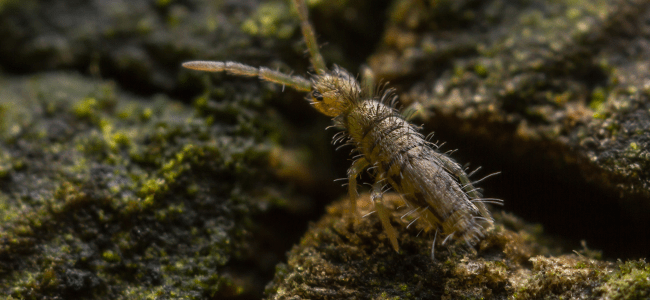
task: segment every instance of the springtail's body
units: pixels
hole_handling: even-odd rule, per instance
[[[309,80],[299,76],[291,76],[262,67],[257,68],[234,62],[195,61],[184,63],[184,67],[197,70],[216,72],[224,71],[234,75],[257,77],[263,80],[285,85],[301,91],[309,92],[307,99],[320,112],[333,118],[336,125],[345,129],[334,137],[334,141],[352,145],[359,154],[348,171],[350,205],[356,216],[357,178],[364,170],[370,172],[374,179],[371,195],[376,211],[393,248],[398,251],[397,233],[390,222],[388,213],[382,201],[384,187],[388,184],[401,195],[410,209],[406,214],[429,225],[435,232],[431,253],[433,258],[437,234],[446,235],[443,244],[450,240],[464,241],[470,247],[476,244],[484,234],[486,228],[492,225],[493,220],[484,202],[500,203],[500,200],[482,198],[460,165],[444,154],[436,151],[437,146],[426,139],[416,128],[403,118],[395,106],[396,96],[390,88],[374,96],[372,84],[366,84],[363,88],[351,74],[336,65],[329,71],[318,49],[312,27],[308,20],[306,7],[303,0],[294,0],[301,19],[301,28],[310,53],[311,61],[316,74]]]

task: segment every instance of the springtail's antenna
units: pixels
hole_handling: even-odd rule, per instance
[[[308,19],[308,11],[306,6],[304,0],[295,0],[294,2],[298,11],[299,16],[301,23],[301,27],[305,42],[310,54],[310,60],[317,74],[321,75],[327,72],[327,68],[323,58],[320,52],[315,36],[314,30]]]
[[[263,80],[283,85],[289,86],[299,91],[307,92],[311,91],[311,85],[310,81],[300,76],[294,76],[271,70],[265,67],[256,68],[251,66],[235,62],[201,61],[190,61],[182,64],[183,67],[195,70],[213,72],[225,72],[232,75],[253,77],[257,77]]]

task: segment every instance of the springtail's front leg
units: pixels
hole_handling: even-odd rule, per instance
[[[357,218],[357,207],[356,202],[358,197],[357,188],[357,178],[359,174],[369,166],[369,162],[364,158],[359,158],[361,159],[356,160],[348,170],[348,187],[350,208],[350,212]]]
[[[371,198],[377,213],[381,221],[384,231],[387,235],[393,248],[397,252],[399,252],[399,248],[397,238],[397,233],[393,226],[391,225],[390,220],[390,215],[388,211],[382,202],[383,198],[382,187],[381,180],[378,179],[373,185],[371,194]]]
[[[371,193],[371,199],[374,205],[376,211],[382,223],[385,232],[388,236],[392,246],[397,253],[399,249],[397,239],[397,233],[393,226],[390,223],[389,213],[382,201],[383,199],[381,180],[377,180],[373,185]],[[356,202],[358,198],[357,188],[356,183],[358,175],[369,166],[370,163],[364,158],[360,158],[354,162],[348,171],[348,182],[349,188],[348,188],[351,213],[355,216],[355,220],[358,217],[356,208],[357,208]]]

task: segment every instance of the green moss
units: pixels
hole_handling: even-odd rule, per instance
[[[258,6],[255,14],[241,25],[241,30],[251,35],[256,35],[269,37],[271,36],[282,39],[286,39],[292,36],[296,28],[295,18],[289,13],[289,7],[285,1],[272,1],[262,3]]]
[[[144,298],[156,296],[191,299],[220,298],[250,292],[238,277],[236,282],[219,271],[234,257],[243,257],[250,252],[246,242],[252,231],[252,214],[259,212],[261,207],[273,207],[265,199],[287,196],[271,188],[266,146],[255,141],[267,141],[254,125],[244,134],[237,134],[235,129],[242,123],[273,121],[257,118],[258,112],[250,108],[256,101],[242,103],[225,94],[240,111],[232,114],[247,115],[249,119],[215,119],[209,126],[205,120],[216,112],[206,110],[198,112],[160,97],[152,105],[129,98],[108,84],[58,74],[30,80],[30,84],[13,88],[31,90],[18,95],[38,95],[43,102],[54,103],[47,119],[37,114],[43,110],[13,108],[35,114],[25,118],[20,149],[14,144],[0,145],[0,166],[7,172],[0,180],[10,180],[0,191],[0,220],[4,230],[0,256],[20,258],[16,260],[0,260],[0,268],[14,271],[0,279],[0,293],[26,299],[64,296],[72,287],[67,280],[57,280],[75,275],[81,287],[74,293],[92,298]],[[16,100],[10,97],[0,97],[0,101],[29,104],[31,100]],[[51,249],[45,262],[34,248]],[[64,130],[49,130],[54,119]],[[58,103],[50,95],[67,95]],[[35,178],[13,183],[14,178]],[[62,79],[73,84],[61,84]],[[54,160],[63,154],[64,160]],[[34,160],[35,156],[46,161]]]
[[[601,113],[596,112],[596,113],[593,114],[593,118],[595,119],[604,120],[608,118],[608,115]]]
[[[102,257],[105,261],[113,263],[115,262],[119,262],[120,260],[120,259],[119,255],[114,252],[110,250],[108,250],[102,253]]]
[[[73,108],[73,111],[77,117],[82,118],[90,118],[94,115],[95,115],[98,104],[97,100],[94,98],[87,98],[76,103]]]
[[[156,5],[160,7],[165,7],[169,5],[173,0],[156,0]]]
[[[488,75],[488,71],[485,65],[481,64],[475,64],[474,67],[474,71],[477,75],[481,77],[485,77]]]
[[[408,286],[405,284],[400,285],[399,287],[403,292],[407,292],[408,290]]]
[[[650,172],[642,172],[630,182],[626,174],[634,163],[629,161],[623,148],[636,139],[618,133],[647,127],[647,109],[642,109],[647,101],[644,92],[647,88],[641,78],[648,78],[648,71],[642,61],[634,57],[619,59],[613,46],[623,37],[620,33],[611,34],[607,25],[592,20],[614,20],[619,17],[614,11],[629,11],[629,19],[639,19],[637,4],[602,0],[591,2],[562,0],[549,2],[537,1],[521,5],[503,1],[490,1],[479,7],[465,3],[451,4],[445,1],[428,6],[412,1],[395,1],[389,12],[390,20],[380,45],[369,61],[378,78],[398,78],[402,80],[413,80],[413,74],[417,74],[414,84],[436,88],[427,90],[413,89],[402,92],[424,101],[423,105],[438,116],[429,122],[429,127],[447,131],[451,136],[464,136],[492,142],[501,138],[499,132],[508,124],[526,124],[526,142],[520,145],[522,151],[538,147],[539,137],[544,137],[557,146],[541,155],[563,166],[565,160],[584,170],[592,166],[582,165],[596,163],[602,172],[583,174],[589,181],[596,173],[605,188],[648,198],[650,191],[646,188],[650,182]],[[612,119],[623,125],[623,120],[634,120],[624,128],[608,127],[610,132],[603,134],[601,124]],[[604,48],[593,43],[590,36],[603,36],[611,42]],[[585,138],[592,139],[601,147],[580,147]],[[572,149],[568,158],[549,154]],[[522,131],[507,133],[516,139]],[[608,164],[612,159],[619,162],[615,168]],[[473,69],[474,77],[466,73]],[[460,122],[464,126],[449,126]],[[592,160],[579,160],[590,156]],[[617,147],[611,150],[612,141]]]
[[[635,142],[633,142],[629,144],[629,149],[633,151],[638,151],[639,149],[639,147],[637,143]]]
[[[147,121],[151,119],[153,115],[153,111],[151,108],[147,107],[148,108],[143,109],[141,114],[140,117],[141,121]]]
[[[596,111],[594,113],[594,118],[601,119],[605,117],[603,113],[603,104],[605,103],[606,99],[606,94],[605,89],[599,87],[595,89],[594,89],[591,96],[591,103],[590,101],[589,106],[592,110]]]
[[[644,299],[650,297],[650,265],[643,260],[622,262],[619,259],[617,271],[609,275],[604,285],[603,285],[597,289],[602,295],[603,298],[610,299]]]
[[[7,177],[14,168],[15,163],[16,165],[16,161],[11,155],[11,154],[4,152],[0,152],[0,179],[5,178]]]

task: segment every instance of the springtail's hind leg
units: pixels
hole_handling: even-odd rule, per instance
[[[348,188],[350,208],[350,212],[357,218],[357,207],[356,202],[358,197],[357,188],[357,178],[360,173],[368,167],[369,163],[365,158],[361,158],[356,160],[348,170]]]
[[[383,195],[381,189],[382,185],[380,180],[376,181],[372,188],[371,197],[378,215],[384,228],[384,232],[388,235],[390,241],[393,248],[396,252],[399,252],[399,248],[397,238],[397,233],[393,226],[390,223],[390,219],[389,214],[387,210],[382,201],[383,199]]]

